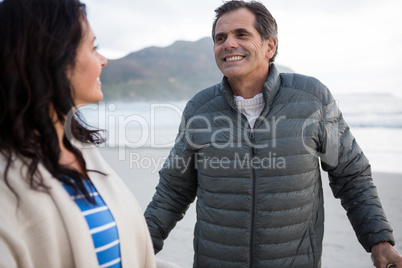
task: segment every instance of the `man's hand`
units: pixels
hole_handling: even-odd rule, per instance
[[[371,250],[372,258],[375,267],[380,268],[385,268],[390,267],[391,263],[392,264],[399,268],[402,268],[402,255],[388,242],[382,242],[373,246]]]

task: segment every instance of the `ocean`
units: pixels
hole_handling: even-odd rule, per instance
[[[171,148],[174,144],[183,111],[187,101],[169,102],[116,102],[112,101],[88,105],[79,109],[87,123],[92,127],[106,130],[107,136],[107,142],[100,148],[113,148],[118,147],[121,152],[118,157],[125,157],[124,148]],[[402,100],[392,95],[386,94],[343,94],[335,97],[346,121],[360,146],[370,161],[373,170],[379,172],[402,173]]]

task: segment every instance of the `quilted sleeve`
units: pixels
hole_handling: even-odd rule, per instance
[[[185,124],[188,112],[188,105],[184,111],[181,125],[177,136],[176,143],[169,155],[162,168],[159,172],[160,176],[159,184],[157,185],[155,193],[152,200],[145,211],[145,216],[149,229],[151,235],[155,253],[159,252],[163,246],[163,242],[168,236],[170,232],[175,226],[178,221],[182,219],[189,206],[195,199],[197,186],[197,178],[196,171],[194,167],[195,152],[188,142],[190,138],[186,129]]]
[[[342,205],[347,212],[348,217],[360,242],[367,252],[370,252],[372,246],[380,242],[387,241],[394,245],[394,239],[392,233],[392,229],[388,222],[377,193],[377,190],[373,182],[370,165],[368,160],[357,143],[332,96],[328,93],[329,99],[328,104],[324,106],[323,111],[324,117],[322,121],[321,136],[322,145],[321,150],[321,161],[323,169],[328,172],[331,188],[335,197],[340,199]]]

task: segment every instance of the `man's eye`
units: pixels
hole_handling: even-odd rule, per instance
[[[221,42],[225,39],[222,37],[216,37],[215,41],[217,42]]]

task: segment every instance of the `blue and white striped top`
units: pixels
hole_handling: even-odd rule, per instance
[[[90,203],[86,200],[84,195],[75,195],[75,191],[70,185],[63,184],[64,187],[78,206],[86,220],[90,230],[90,233],[92,237],[100,268],[122,268],[121,262],[120,245],[117,227],[114,219],[109,209],[103,200],[90,180],[85,180],[83,183],[88,191],[94,198],[96,202],[95,205]]]

